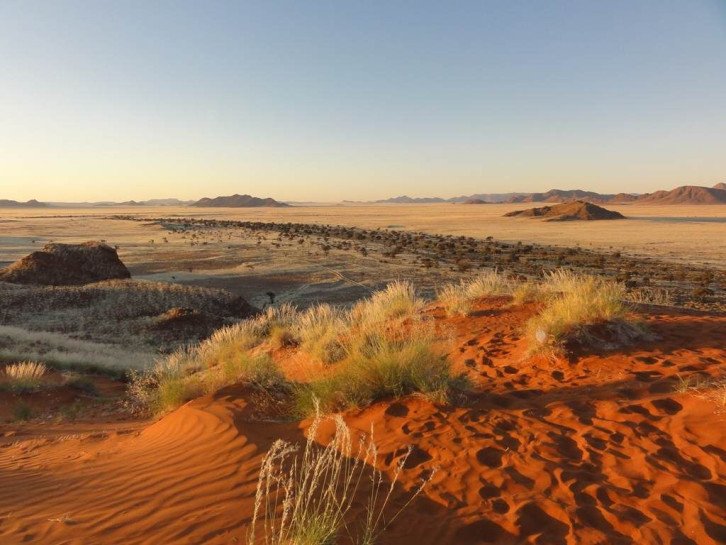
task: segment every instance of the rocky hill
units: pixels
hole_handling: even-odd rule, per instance
[[[698,186],[682,186],[669,191],[659,191],[639,197],[636,201],[637,203],[665,205],[680,204],[726,204],[726,189],[711,188]]]
[[[581,201],[572,202],[543,207],[511,212],[504,215],[507,217],[519,217],[542,218],[548,221],[586,221],[599,220],[624,219],[623,215],[617,212],[608,210],[592,203]]]
[[[214,198],[203,198],[190,206],[198,207],[288,207],[289,205],[271,198],[260,198],[245,194],[245,195],[236,194],[229,196],[222,196]]]
[[[0,271],[0,281],[13,283],[57,286],[66,285],[81,285],[105,280],[131,278],[129,271],[119,258],[115,249],[105,244],[93,240],[82,244],[62,244],[58,243],[48,244],[41,250],[32,253]]]

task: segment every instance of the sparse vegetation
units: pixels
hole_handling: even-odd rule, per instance
[[[530,320],[527,325],[527,334],[531,341],[531,351],[535,353],[548,352],[557,353],[563,351],[565,340],[581,340],[591,343],[596,341],[625,342],[643,334],[642,328],[627,319],[628,309],[625,303],[625,289],[623,285],[599,278],[579,275],[563,270],[558,270],[548,276],[542,288],[547,297],[545,305],[539,314]],[[601,326],[601,331],[595,333],[594,326]]]
[[[317,432],[323,418],[317,412],[308,432],[307,440],[301,454],[296,445],[280,440],[275,442],[263,459],[255,499],[254,513],[248,535],[248,544],[263,543],[271,545],[297,544],[312,545],[331,545],[344,532],[355,544],[372,545],[409,504],[419,495],[430,478],[432,473],[412,492],[404,505],[394,513],[384,516],[409,453],[403,455],[396,464],[390,483],[385,483],[381,471],[376,467],[377,449],[372,437],[361,437],[355,442],[348,427],[340,416],[331,417],[335,425],[335,432],[330,442],[324,447],[317,443]],[[362,499],[365,503],[365,517],[354,526],[347,516],[353,504]]]
[[[47,367],[42,363],[27,361],[28,362],[17,363],[6,366],[4,373],[6,374],[8,387],[12,390],[18,392],[23,392],[37,390],[41,386],[43,377],[47,371]]]
[[[31,335],[47,338],[52,347],[67,345],[59,350],[58,359],[72,362],[76,348],[68,345],[92,340],[95,346],[106,345],[104,352],[109,352],[109,346],[124,347],[109,366],[133,367],[146,366],[149,360],[148,355],[160,349],[169,351],[187,342],[200,339],[177,327],[160,335],[155,319],[173,308],[191,308],[205,316],[212,330],[252,314],[253,310],[243,299],[225,291],[172,284],[124,280],[115,280],[80,286],[45,286],[17,285],[0,282],[0,337],[9,337],[7,343],[2,343],[2,355],[36,359],[35,354],[43,355],[43,351],[22,339]],[[88,359],[81,347],[81,362]],[[143,353],[137,362],[133,358]],[[14,337],[19,337],[18,342],[13,342]]]
[[[263,391],[291,391],[294,402],[293,413],[299,416],[310,416],[317,401],[325,412],[362,405],[383,397],[419,393],[439,402],[449,401],[451,392],[466,388],[466,381],[452,372],[440,334],[420,314],[424,304],[416,295],[411,284],[397,281],[366,300],[359,302],[348,314],[323,304],[300,313],[293,306],[270,307],[261,315],[221,329],[195,347],[180,350],[158,361],[151,371],[132,373],[131,396],[136,407],[158,413],[173,409],[203,392],[210,392],[236,382],[245,382]],[[326,371],[303,383],[289,383],[267,352],[283,347],[295,347],[328,366]]]
[[[449,284],[437,292],[437,297],[446,310],[448,315],[467,315],[471,310],[472,302],[481,297],[500,295],[508,295],[512,293],[513,286],[503,273],[495,270],[478,274],[472,278],[463,280],[456,284]]]
[[[726,378],[715,378],[699,375],[691,375],[684,377],[677,375],[678,381],[674,389],[678,393],[684,394],[691,393],[698,397],[715,403],[719,409],[726,409]]]
[[[16,421],[27,421],[33,416],[33,412],[31,406],[24,402],[18,402],[13,408],[13,416]]]

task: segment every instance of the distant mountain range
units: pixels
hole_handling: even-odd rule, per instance
[[[0,199],[0,208],[40,208],[47,207],[49,204],[40,202],[34,199],[25,202],[13,201],[15,200]]]
[[[446,199],[437,197],[417,198],[402,196],[375,201],[377,203],[401,203],[405,204],[450,203],[478,204],[495,203],[559,203],[580,200],[600,204],[610,204],[637,203],[663,205],[676,204],[726,204],[726,183],[720,182],[713,187],[691,186],[682,186],[669,191],[657,191],[653,193],[641,194],[630,194],[626,193],[612,194],[601,194],[596,192],[581,190],[567,190],[553,189],[543,193],[521,193],[477,194]]]
[[[576,189],[572,190],[553,189],[546,192],[524,193],[519,192],[501,193],[483,193],[450,198],[401,196],[375,201],[375,203],[412,204],[446,203],[469,204],[510,203],[561,203],[580,200],[598,204],[612,204],[637,203],[659,205],[684,204],[726,204],[726,182],[719,182],[712,187],[698,186],[681,186],[669,191],[664,190],[643,194],[620,193],[616,194],[602,194],[595,192]],[[0,208],[88,207],[145,206],[241,207],[287,207],[291,204],[270,198],[262,198],[236,194],[229,196],[221,196],[213,198],[203,198],[197,201],[187,201],[174,198],[116,202],[111,201],[91,202],[40,202],[34,199],[24,202],[4,199],[0,199]],[[343,204],[365,204],[359,201],[343,201]],[[303,205],[319,205],[325,203],[293,203]]]
[[[288,207],[289,205],[271,198],[259,198],[248,195],[242,195],[237,194],[230,196],[222,196],[214,198],[204,198],[190,205],[197,207]]]

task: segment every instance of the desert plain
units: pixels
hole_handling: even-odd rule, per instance
[[[74,287],[0,284],[0,358],[6,367],[32,359],[48,368],[34,386],[17,389],[5,374],[0,382],[0,543],[274,543],[263,520],[281,520],[283,504],[259,518],[261,467],[279,439],[318,452],[337,446],[344,460],[363,459],[339,529],[330,543],[623,543],[714,544],[726,541],[726,206],[614,205],[628,220],[556,223],[502,216],[527,204],[345,205],[242,209],[200,209],[176,207],[51,208],[0,212],[0,269],[51,243],[76,244],[95,239],[115,248],[132,278]],[[570,300],[566,289],[575,285],[596,298],[606,292],[617,311],[554,333],[542,323]],[[339,414],[354,443],[375,441],[375,456],[368,456],[337,442],[331,414]],[[377,522],[371,542],[361,538],[372,511]],[[308,544],[297,532],[280,541]],[[242,299],[263,313],[240,312]],[[313,397],[323,406],[318,420],[311,409]],[[282,497],[284,481],[269,485]],[[410,362],[404,374],[395,365]]]

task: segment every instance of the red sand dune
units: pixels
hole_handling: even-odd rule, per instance
[[[384,535],[380,543],[425,544],[461,543],[616,544],[620,543],[713,544],[726,542],[726,417],[715,403],[688,393],[674,393],[679,375],[723,376],[726,366],[726,317],[663,311],[645,317],[657,339],[607,353],[581,352],[564,361],[525,359],[526,343],[519,332],[535,307],[508,307],[504,298],[482,302],[473,316],[445,320],[440,308],[429,311],[441,325],[454,329],[453,359],[477,382],[477,393],[460,407],[438,407],[420,397],[386,402],[344,415],[351,428],[367,432],[373,422],[381,467],[389,473],[408,445],[415,445],[393,503],[400,502],[426,471],[439,467],[431,483]],[[233,388],[194,401],[148,427],[104,424],[104,432],[57,438],[43,430],[0,440],[0,543],[245,543],[261,456],[275,438],[302,439],[306,423],[254,422],[244,389]]]

